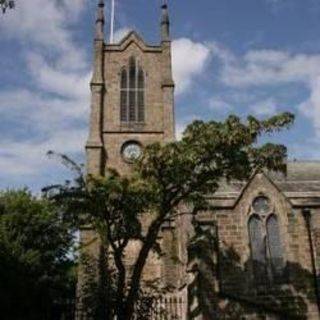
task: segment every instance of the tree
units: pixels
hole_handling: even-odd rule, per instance
[[[74,302],[75,282],[75,266],[74,259],[70,256],[73,243],[73,232],[62,219],[56,207],[47,200],[34,198],[26,189],[18,191],[8,191],[0,193],[0,300],[1,319],[20,320],[18,319],[35,320],[39,319],[58,320],[63,315],[71,319],[72,304],[69,302]]]
[[[7,9],[13,9],[15,5],[15,1],[11,0],[0,0],[0,9],[1,9],[3,13],[5,13]]]
[[[117,273],[115,281],[115,298],[107,303],[109,320],[116,314],[118,320],[131,319],[140,302],[141,278],[146,262],[151,251],[161,252],[157,240],[163,224],[177,215],[181,204],[189,204],[194,214],[201,208],[207,208],[206,195],[215,193],[222,179],[231,180],[245,180],[258,168],[285,171],[286,149],[283,145],[270,144],[258,145],[258,138],[265,134],[269,134],[291,126],[295,117],[287,112],[262,121],[250,116],[245,123],[235,116],[230,116],[223,122],[211,122],[196,121],[189,125],[185,131],[182,140],[163,145],[156,143],[145,147],[143,156],[134,164],[132,176],[122,176],[111,169],[106,177],[77,178],[76,184],[68,184],[46,188],[46,191],[62,206],[65,213],[75,219],[79,227],[91,225],[99,236],[103,250],[113,257],[111,266],[115,266]],[[137,239],[142,243],[131,276],[127,272],[124,259],[127,246],[132,239]],[[151,220],[146,232],[142,232],[142,222],[148,218]],[[82,176],[81,168],[71,162],[72,166]]]

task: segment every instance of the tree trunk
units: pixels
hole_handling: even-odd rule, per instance
[[[115,312],[117,316],[118,319],[120,320],[124,319],[124,293],[125,287],[126,273],[126,269],[122,261],[122,251],[118,252],[115,252],[115,262],[118,272],[119,272],[118,277],[117,286],[116,301],[116,305]]]

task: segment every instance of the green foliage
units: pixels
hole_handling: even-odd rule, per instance
[[[287,155],[285,146],[271,144],[259,145],[258,140],[262,135],[276,132],[291,125],[294,119],[292,114],[284,113],[263,121],[250,117],[244,122],[236,116],[231,116],[223,122],[211,122],[196,121],[189,125],[185,131],[182,140],[164,145],[157,143],[145,147],[143,156],[133,167],[132,176],[122,176],[110,168],[106,177],[89,177],[85,180],[79,166],[63,155],[61,159],[81,175],[72,183],[68,182],[63,185],[50,187],[45,190],[51,198],[58,202],[62,210],[78,227],[90,225],[98,234],[101,242],[112,258],[112,262],[117,270],[115,282],[116,290],[115,299],[107,303],[111,318],[115,313],[118,319],[130,319],[139,302],[139,294],[141,290],[141,276],[149,254],[153,250],[161,254],[161,248],[157,242],[162,225],[179,214],[179,205],[183,203],[191,205],[193,215],[200,209],[209,208],[206,195],[215,193],[221,180],[244,180],[249,178],[255,170],[265,169],[285,172]],[[131,240],[138,240],[142,243],[137,259],[133,267],[132,274],[128,275],[125,265],[125,250]]]
[[[15,1],[11,0],[0,0],[0,9],[1,9],[3,13],[5,13],[7,9],[13,9],[15,5]]]
[[[147,146],[143,157],[137,165],[137,170],[144,180],[151,184],[158,197],[159,204],[161,198],[170,198],[176,204],[183,199],[184,202],[190,200],[194,204],[196,199],[202,203],[207,193],[214,193],[217,189],[221,179],[232,180],[247,180],[254,171],[263,168],[279,171],[285,171],[285,164],[287,155],[286,148],[281,145],[267,144],[258,146],[258,138],[265,134],[270,134],[290,126],[294,119],[293,114],[285,113],[263,121],[250,117],[245,123],[235,116],[231,116],[223,122],[209,121],[211,122],[196,121],[189,125],[185,131],[182,140],[163,146],[159,143]]]
[[[75,265],[69,255],[73,242],[73,236],[68,225],[62,219],[57,209],[49,201],[35,198],[26,190],[19,191],[0,192],[0,307],[2,319],[12,320],[17,319],[35,320],[39,319],[58,319],[62,312],[66,312],[66,308],[72,308],[66,304],[74,299],[75,273]]]

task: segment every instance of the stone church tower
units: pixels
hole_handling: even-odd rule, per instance
[[[174,84],[172,76],[171,47],[169,28],[169,18],[167,5],[162,5],[161,34],[161,44],[157,46],[147,45],[135,31],[131,32],[117,44],[106,44],[104,37],[104,2],[100,0],[99,5],[94,44],[94,70],[91,84],[92,100],[91,104],[90,133],[86,147],[87,153],[87,169],[89,174],[98,175],[104,174],[106,166],[117,169],[120,173],[126,173],[130,171],[130,161],[140,153],[143,146],[155,142],[168,142],[175,139],[174,120]]]
[[[160,45],[149,45],[134,31],[130,32],[119,43],[106,43],[104,32],[105,17],[104,12],[104,0],[99,0],[97,16],[95,28],[93,77],[90,84],[91,90],[91,107],[89,137],[86,145],[87,161],[87,174],[95,176],[104,176],[109,168],[115,169],[122,174],[130,174],[132,163],[141,153],[144,146],[156,142],[167,143],[175,140],[174,97],[174,90],[175,86],[172,75],[170,27],[168,7],[166,3],[161,6],[160,38]],[[144,279],[149,280],[156,278],[161,279],[163,286],[170,285],[178,288],[182,286],[181,268],[185,254],[180,250],[178,238],[182,236],[181,231],[175,228],[174,223],[163,226],[160,243],[163,249],[171,254],[161,258],[151,255],[145,268]],[[81,230],[81,243],[90,243],[85,252],[96,258],[99,251],[99,244],[93,241],[95,237],[94,230]],[[129,269],[137,251],[137,244],[130,244],[126,259]],[[82,276],[80,271],[77,287],[81,288]],[[78,319],[82,319],[80,315],[78,310]]]
[[[151,257],[145,271],[145,277],[151,275],[160,278],[165,285],[172,285],[176,290],[170,295],[166,295],[161,303],[167,311],[167,320],[201,320],[230,319],[237,320],[256,319],[267,320],[302,319],[313,320],[320,319],[320,162],[313,161],[288,163],[287,176],[266,172],[256,172],[249,181],[221,183],[218,192],[209,196],[213,209],[198,214],[195,220],[198,230],[214,235],[214,242],[207,246],[208,252],[201,252],[195,264],[187,260],[187,247],[195,244],[193,225],[180,218],[163,227],[161,237],[163,251],[169,253],[164,257]],[[105,175],[107,167],[116,169],[123,174],[129,174],[132,161],[139,156],[144,146],[154,142],[166,143],[175,139],[174,100],[174,84],[172,76],[171,49],[168,9],[166,3],[162,6],[161,29],[161,43],[155,46],[146,44],[137,33],[131,32],[117,44],[106,44],[104,36],[104,0],[99,0],[94,43],[94,65],[91,86],[92,97],[91,101],[90,132],[86,147],[87,155],[87,172],[92,175]],[[81,242],[91,244],[85,249],[95,257],[100,250],[93,230],[81,230]],[[81,288],[83,279],[80,267],[78,287]],[[78,319],[84,319],[78,311]],[[136,250],[133,244],[131,253]]]

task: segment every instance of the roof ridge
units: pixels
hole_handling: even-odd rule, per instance
[[[303,163],[319,163],[320,165],[320,159],[316,160],[296,160],[292,159],[294,160],[289,160],[288,159],[287,164],[298,163],[296,164]]]
[[[277,183],[320,183],[320,179],[318,180],[289,180],[285,179],[283,180],[273,180]]]

